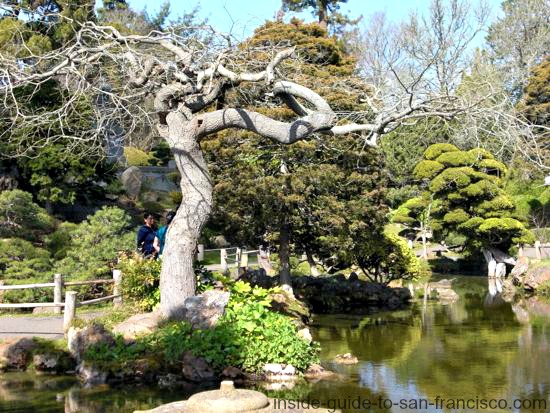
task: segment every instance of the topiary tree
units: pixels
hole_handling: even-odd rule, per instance
[[[392,214],[392,222],[403,224],[409,232],[413,233],[415,238],[421,237],[423,249],[423,258],[427,260],[427,238],[429,238],[433,232],[433,225],[431,218],[431,212],[433,205],[433,198],[428,194],[422,194],[424,196],[412,198],[406,201],[395,210]],[[435,225],[437,228],[437,223]]]
[[[485,150],[477,148],[466,151],[462,151],[452,144],[434,144],[425,151],[423,159],[415,168],[414,173],[416,178],[423,181],[434,200],[437,200],[437,208],[432,208],[432,216],[439,233],[454,231],[467,237],[467,246],[472,250],[482,252],[488,264],[488,276],[505,275],[505,263],[515,263],[507,254],[513,244],[533,242],[533,234],[516,218],[514,202],[503,189],[503,179],[508,172],[506,166]]]

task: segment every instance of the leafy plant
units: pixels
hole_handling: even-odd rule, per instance
[[[134,253],[129,256],[124,255],[120,258],[118,267],[122,272],[122,293],[125,299],[133,301],[144,311],[151,311],[160,301],[159,283],[160,279],[161,261],[157,260],[148,259],[137,253]]]

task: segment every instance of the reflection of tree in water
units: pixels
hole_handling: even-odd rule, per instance
[[[205,388],[198,389],[195,385],[185,388],[180,387],[172,391],[166,389],[162,390],[156,386],[149,387],[145,386],[135,387],[130,386],[112,387],[104,385],[87,388],[82,388],[74,376],[36,376],[26,373],[10,373],[2,376],[0,383],[0,412],[30,412],[34,411],[49,412],[63,411],[67,413],[110,413],[114,412],[123,413],[155,407],[168,402],[184,399],[198,391],[204,390]]]

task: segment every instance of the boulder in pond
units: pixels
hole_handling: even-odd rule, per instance
[[[336,363],[341,364],[350,365],[359,363],[358,362],[358,358],[350,353],[346,353],[344,354],[340,354],[336,355],[333,361]]]
[[[100,344],[104,344],[109,347],[114,345],[115,341],[111,333],[106,330],[104,326],[95,323],[84,328],[71,327],[68,332],[67,336],[69,353],[79,362],[81,361],[86,350],[91,346]]]

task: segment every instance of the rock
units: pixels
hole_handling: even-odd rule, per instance
[[[268,363],[264,365],[263,369],[262,369],[265,374],[281,374],[284,368],[282,364],[276,363]]]
[[[83,355],[87,349],[91,346],[99,344],[104,344],[109,347],[114,345],[115,341],[111,333],[110,333],[101,325],[97,324],[93,324],[83,329],[72,327],[70,328],[67,335],[69,352],[79,363],[82,359]]]
[[[245,377],[245,374],[238,368],[232,366],[228,366],[230,367],[226,367],[222,372],[221,375],[223,378],[232,379],[236,379]]]
[[[70,355],[62,351],[55,353],[42,353],[34,354],[33,359],[33,365],[34,369],[38,372],[51,373],[59,373],[74,370],[75,366],[75,361]]]
[[[517,260],[516,264],[511,271],[510,276],[513,280],[515,280],[520,281],[521,277],[528,271],[529,267],[529,258],[527,257],[521,257]]]
[[[272,299],[271,307],[273,310],[301,321],[302,323],[307,324],[311,315],[309,310],[307,306],[302,302],[298,300],[295,296],[283,291],[281,293],[271,294],[270,298]]]
[[[542,266],[540,267],[536,267],[528,270],[527,274],[524,277],[524,287],[529,290],[537,290],[541,284],[545,283],[550,281],[550,266]]]
[[[286,365],[277,363],[266,363],[262,369],[262,371],[267,381],[286,381],[290,380],[292,381],[297,378],[296,374],[296,370],[294,366],[290,365]]]
[[[161,376],[158,377],[158,386],[161,388],[171,388],[175,387],[179,385],[181,381],[180,376],[170,373],[169,374]]]
[[[12,339],[5,341],[0,344],[0,370],[17,370],[24,371],[31,360],[32,351],[38,346],[32,339],[24,338]]]
[[[335,356],[334,361],[336,363],[349,365],[358,363],[358,358],[350,353],[346,353],[344,354],[339,354]]]
[[[319,364],[313,364],[304,372],[304,376],[309,379],[314,380],[326,379],[330,378],[334,378],[338,376],[337,374],[331,371],[327,370]]]
[[[269,399],[263,394],[259,392],[251,390],[235,389],[232,381],[223,381],[220,386],[220,390],[214,390],[198,393],[192,396],[188,399],[185,412],[194,413],[212,412],[221,413],[246,412],[252,412],[265,409],[269,406]]]
[[[101,384],[105,384],[107,380],[108,373],[100,370],[95,366],[85,362],[79,365],[77,369],[77,374],[84,384],[89,386]]]
[[[132,340],[139,336],[149,334],[156,330],[159,325],[163,320],[162,314],[159,312],[136,314],[127,319],[113,328],[113,333],[123,335],[125,340]]]
[[[185,317],[191,324],[194,329],[206,329],[213,328],[219,319],[224,313],[229,300],[230,293],[228,292],[216,290],[209,290],[199,295],[187,298],[184,303],[185,313]]]
[[[216,235],[212,240],[212,242],[216,248],[225,248],[231,245],[229,243],[223,235]]]
[[[216,379],[216,376],[213,370],[204,359],[194,356],[191,351],[184,352],[183,360],[183,364],[182,373],[184,378],[190,381],[197,382],[207,381]]]
[[[143,180],[143,175],[139,168],[135,166],[131,166],[124,171],[121,176],[120,180],[128,196],[134,199],[138,197],[140,193]]]
[[[298,336],[311,343],[313,340],[312,336],[311,335],[310,331],[307,327],[298,331]]]

